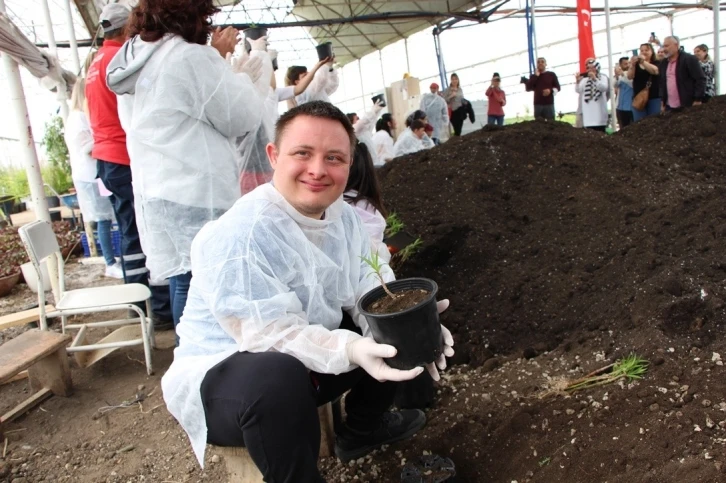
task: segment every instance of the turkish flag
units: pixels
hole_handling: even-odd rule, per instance
[[[580,72],[585,72],[587,59],[595,57],[593,42],[592,25],[592,13],[590,4],[590,0],[577,0],[578,35],[579,43]]]

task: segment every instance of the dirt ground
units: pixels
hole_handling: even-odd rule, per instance
[[[505,483],[620,482],[670,483],[726,481],[726,380],[722,357],[726,360],[724,259],[726,172],[723,163],[726,99],[717,98],[708,106],[644,121],[611,137],[557,123],[527,123],[485,130],[391,163],[383,173],[384,200],[407,223],[407,231],[423,238],[423,249],[401,270],[399,276],[427,276],[437,281],[441,296],[452,300],[441,321],[453,331],[458,352],[437,388],[438,397],[426,427],[413,438],[346,465],[331,457],[320,462],[327,481],[397,482],[404,464],[430,451],[451,458],[457,466],[457,482]],[[17,482],[53,481],[126,482],[155,481],[226,481],[223,460],[209,453],[205,470],[198,468],[185,435],[162,404],[159,380],[172,358],[173,336],[162,332],[159,349],[154,353],[155,375],[147,378],[141,348],[117,351],[91,368],[72,370],[76,392],[71,398],[52,398],[8,427],[8,448],[0,463],[0,481]],[[571,394],[553,393],[552,388],[561,378],[577,378],[633,352],[650,362],[643,380],[610,385]],[[27,394],[27,382],[0,386],[0,410],[5,410]],[[75,286],[102,281],[100,267],[69,266]],[[22,285],[7,299],[0,299],[0,315],[34,302]],[[134,398],[141,391],[147,396],[141,404],[99,413]]]

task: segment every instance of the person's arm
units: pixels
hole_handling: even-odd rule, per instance
[[[449,119],[448,109],[448,105],[444,102],[441,109],[442,111],[442,115],[443,123],[442,130],[446,128],[449,124],[450,120]]]
[[[536,85],[539,78],[539,74],[536,70],[535,74],[532,74],[529,79],[525,84],[525,88],[527,92],[531,92],[535,90],[536,89]]]
[[[500,101],[503,108],[506,104],[506,93],[502,90],[500,90],[501,94],[501,101]]]
[[[553,83],[552,94],[554,95],[558,93],[561,89],[559,81],[557,76],[553,71],[552,73],[553,79]]]
[[[326,76],[325,93],[329,96],[334,94],[337,90],[339,86],[339,79],[338,72],[335,68],[326,72]]]
[[[486,97],[491,97],[494,91],[493,87],[490,86],[486,91],[485,94]]]
[[[195,71],[205,73],[193,77],[197,84],[188,88],[197,90],[193,94],[194,109],[201,113],[200,117],[206,120],[219,132],[224,136],[230,138],[240,136],[256,128],[260,123],[263,115],[264,99],[249,77],[244,74],[235,74],[229,67],[225,60],[216,55],[216,51],[205,47],[190,52],[185,64],[193,67]]]
[[[651,63],[647,61],[643,61],[641,65],[642,65],[643,69],[651,75],[658,75],[659,73],[659,69],[657,65],[651,64]]]
[[[383,143],[380,144],[382,148],[378,158],[383,159],[384,162],[388,162],[395,158],[394,143],[393,138],[388,134],[384,139]]]
[[[296,86],[294,86],[294,96],[297,96],[301,94],[305,91],[316,76],[319,69],[328,62],[328,59],[325,59],[318,62],[312,69],[304,78],[300,80]]]
[[[368,111],[362,116],[359,119],[353,126],[356,137],[363,133],[370,133],[372,130],[378,117],[379,112],[384,108],[377,102],[372,109]]]
[[[636,68],[637,70],[639,63],[635,60],[639,58],[637,56],[633,56],[632,58],[631,56],[629,68],[627,71],[627,78],[631,80],[635,79],[636,72]]]
[[[584,78],[577,78],[576,81],[575,85],[575,89],[577,93],[582,94],[584,91],[584,87],[586,83],[586,79]]]
[[[295,86],[287,86],[280,88],[276,88],[275,91],[279,102],[286,101],[295,97]]]

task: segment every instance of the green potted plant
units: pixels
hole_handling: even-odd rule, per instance
[[[60,206],[60,201],[56,195],[66,193],[73,185],[71,176],[70,159],[63,133],[63,121],[59,116],[55,116],[45,124],[45,133],[43,139],[43,144],[45,148],[48,160],[47,165],[42,168],[43,181],[50,186],[55,192],[47,196],[47,200],[49,208],[55,208]]]

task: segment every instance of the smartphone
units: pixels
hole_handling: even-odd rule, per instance
[[[656,36],[654,32],[651,32],[651,36],[654,38],[656,38]]]
[[[633,49],[632,51],[632,55],[634,56],[638,56],[639,54],[639,50],[637,49]]]

